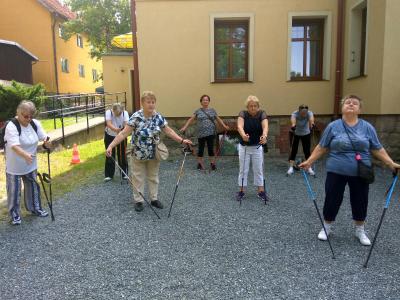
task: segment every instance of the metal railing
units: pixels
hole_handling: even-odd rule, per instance
[[[126,108],[127,95],[126,92],[119,92],[117,93],[108,93],[100,94],[96,93],[65,95],[54,95],[45,97],[44,108],[39,112],[40,119],[53,119],[53,123],[54,129],[57,129],[57,119],[59,119],[61,123],[62,135],[62,144],[65,140],[65,133],[66,119],[70,121],[70,117],[74,118],[76,123],[83,119],[86,119],[86,129],[89,133],[89,119],[101,115],[105,116],[105,111],[114,103],[119,102]]]

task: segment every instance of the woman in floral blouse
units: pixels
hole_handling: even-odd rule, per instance
[[[120,132],[106,150],[106,155],[110,156],[113,148],[125,139],[132,133],[131,145],[132,143],[133,153],[131,166],[132,170],[132,181],[135,187],[133,193],[136,211],[143,211],[143,200],[137,190],[143,194],[145,181],[147,179],[150,200],[151,205],[162,210],[163,206],[157,196],[158,192],[159,176],[158,177],[160,162],[155,157],[155,153],[156,143],[159,141],[161,132],[162,131],[172,139],[182,144],[193,144],[190,140],[182,138],[169,127],[165,118],[155,110],[156,102],[156,98],[153,92],[147,91],[142,94],[141,101],[142,109],[134,113],[129,120],[123,131]]]

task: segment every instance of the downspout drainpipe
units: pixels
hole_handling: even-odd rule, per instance
[[[138,56],[137,39],[137,33],[136,12],[136,2],[135,0],[131,0],[131,19],[133,47],[133,60],[134,68],[133,72],[134,76],[134,83],[133,81],[134,86],[133,105],[133,110],[135,111],[140,109],[140,91],[139,70]]]
[[[339,117],[340,109],[340,101],[342,97],[343,89],[343,59],[344,37],[344,30],[345,4],[345,0],[338,0],[337,35],[336,61],[335,84],[334,108],[334,119],[337,119]]]
[[[56,39],[55,32],[56,20],[57,14],[52,13],[52,40],[53,54],[54,64],[55,74],[54,72],[55,78],[56,86],[56,90],[57,96],[59,93],[59,88],[58,75],[57,56]]]

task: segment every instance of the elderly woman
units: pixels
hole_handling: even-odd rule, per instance
[[[263,167],[264,154],[263,149],[260,145],[265,145],[267,141],[268,129],[268,121],[266,112],[260,109],[259,99],[255,96],[249,96],[245,102],[247,109],[239,113],[237,124],[238,131],[240,135],[239,156],[240,169],[238,179],[240,190],[237,195],[237,200],[242,200],[244,196],[247,183],[247,178],[251,159],[254,178],[254,185],[258,187],[258,197],[265,201],[266,200],[266,196],[263,185],[264,176]]]
[[[365,180],[358,176],[358,159],[367,165],[371,166],[371,153],[378,159],[385,163],[392,170],[400,168],[400,165],[393,162],[379,141],[374,127],[366,121],[358,117],[361,111],[362,103],[361,99],[354,95],[349,95],[344,97],[341,103],[342,107],[342,119],[335,120],[327,126],[319,143],[309,158],[299,166],[304,169],[308,169],[311,165],[324,154],[329,152],[326,163],[327,175],[325,185],[325,200],[323,212],[324,218],[324,225],[329,236],[332,230],[332,224],[335,220],[343,199],[345,185],[349,186],[352,215],[355,225],[355,235],[359,240],[362,245],[369,246],[371,243],[364,230],[364,225],[367,213],[369,185]],[[323,228],[318,235],[318,239],[323,240],[328,240]]]
[[[104,140],[105,148],[107,148],[114,139],[118,133],[122,131],[129,119],[129,115],[127,111],[124,110],[120,103],[116,103],[112,105],[112,109],[106,111],[105,116],[106,124]],[[116,151],[118,155],[118,163],[123,170],[128,174],[128,166],[126,158],[126,152],[127,140],[125,140],[117,146],[112,152],[112,156],[115,160]],[[105,176],[104,181],[106,182],[112,180],[115,172],[115,165],[114,161],[110,157],[106,157],[105,166]],[[127,179],[125,175],[123,179]]]
[[[298,110],[293,112],[291,116],[291,133],[293,134],[292,138],[291,147],[291,151],[289,159],[289,168],[287,172],[288,175],[292,175],[294,172],[293,168],[298,149],[299,141],[301,141],[305,159],[308,159],[310,155],[311,141],[311,130],[314,126],[314,122],[315,122],[313,113],[308,108],[308,106],[303,104],[299,106]],[[308,169],[308,173],[313,176],[315,173],[311,167]]]
[[[156,98],[153,92],[147,91],[142,94],[141,100],[142,109],[134,113],[130,118],[126,126],[115,138],[108,147],[106,151],[106,156],[111,156],[113,148],[127,138],[132,133],[131,143],[133,147],[131,165],[132,170],[133,194],[135,205],[135,210],[139,212],[143,210],[143,200],[138,192],[144,193],[144,183],[147,178],[147,181],[151,205],[162,210],[163,206],[158,199],[159,170],[160,162],[155,157],[156,142],[160,140],[161,131],[174,140],[181,144],[193,144],[190,140],[182,138],[173,131],[169,126],[165,118],[155,110],[156,102]]]
[[[210,161],[211,170],[216,170],[215,158],[214,153],[214,142],[216,138],[217,129],[216,126],[217,121],[225,130],[229,130],[229,128],[216,113],[215,109],[209,107],[211,99],[208,95],[201,95],[200,100],[201,108],[197,109],[180,130],[183,133],[187,128],[195,119],[197,120],[198,134],[198,154],[197,158],[198,162],[197,169],[201,170],[205,170],[203,159],[205,144],[207,143],[208,154]]]
[[[36,109],[34,103],[30,101],[22,101],[17,108],[17,116],[7,123],[4,138],[6,143],[5,147],[6,167],[6,181],[8,208],[12,224],[15,225],[21,224],[20,207],[21,177],[24,185],[24,197],[26,209],[34,215],[41,217],[45,217],[49,215],[41,206],[40,188],[36,181],[37,173],[37,160],[36,156],[37,152],[38,142],[43,141],[47,147],[50,145],[47,141],[47,136],[38,120],[33,119]]]

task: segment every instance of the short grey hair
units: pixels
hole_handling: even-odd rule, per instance
[[[29,112],[32,116],[36,114],[36,109],[35,105],[32,101],[26,100],[22,100],[24,101],[21,101],[17,108],[17,114],[23,111],[25,112]]]
[[[249,103],[252,102],[256,103],[258,106],[259,107],[260,105],[259,100],[256,96],[252,95],[248,96],[248,97],[245,102],[245,106],[248,107]]]
[[[121,104],[119,103],[114,103],[112,106],[112,111],[115,113],[121,113],[123,112],[123,108]]]
[[[340,105],[341,103],[341,106],[342,108],[346,100],[351,99],[356,99],[358,100],[360,104],[360,108],[362,107],[362,103],[363,103],[362,99],[356,95],[352,94],[349,94],[345,96],[341,99]]]

